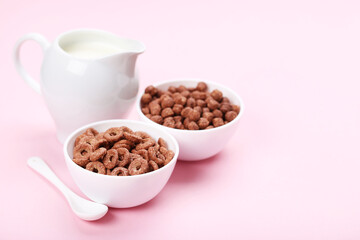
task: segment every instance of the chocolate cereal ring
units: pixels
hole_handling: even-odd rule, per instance
[[[163,165],[164,163],[165,158],[160,152],[156,151],[155,147],[151,147],[148,149],[149,159],[152,160],[159,165]]]
[[[104,137],[107,141],[112,142],[116,142],[120,140],[123,135],[123,132],[121,128],[117,127],[112,127],[114,128],[111,128],[106,131],[105,132]]]
[[[130,162],[131,162],[135,160],[136,159],[142,159],[144,158],[140,155],[135,153],[129,153],[130,158],[129,156]]]
[[[165,158],[164,165],[167,165],[173,158],[175,154],[172,150],[168,150],[166,154],[165,153]]]
[[[123,127],[120,127],[120,130],[124,132],[133,133],[133,131],[129,128],[125,126],[121,126]]]
[[[126,139],[123,139],[117,142],[113,145],[112,149],[125,148],[129,150],[130,151],[132,147],[133,149],[134,143]]]
[[[135,158],[130,164],[128,170],[130,175],[137,175],[142,174],[147,172],[149,168],[149,164],[148,163],[145,159],[141,158]]]
[[[73,157],[76,159],[89,159],[90,155],[93,151],[93,147],[91,145],[84,143],[77,145],[74,149],[73,153]]]
[[[104,136],[105,132],[102,132],[100,133],[94,137],[98,140],[103,139],[105,139]]]
[[[85,167],[90,161],[86,158],[74,158],[73,161],[74,162],[78,165],[82,167]]]
[[[108,150],[103,160],[103,162],[104,166],[108,169],[111,169],[118,165],[118,161],[119,163],[118,151],[114,149],[109,149],[111,150]]]
[[[82,135],[77,136],[75,140],[74,146],[77,146],[82,138],[86,136],[85,134],[80,134]]]
[[[154,171],[160,168],[157,166],[159,165],[155,164],[157,163],[151,160],[149,162],[149,171]]]
[[[94,136],[94,137],[98,135],[99,134],[98,131],[93,128],[88,128],[85,132],[86,135],[90,136]]]
[[[156,144],[154,143],[156,143],[154,139],[148,138],[150,139],[148,139],[144,142],[139,144],[136,146],[136,150],[147,149],[152,146]]]
[[[165,156],[168,150],[164,147],[160,147],[160,150],[159,148],[160,153],[164,155]]]
[[[110,175],[115,176],[128,176],[129,174],[129,173],[128,169],[127,169],[123,167],[117,167],[112,170]]]
[[[100,147],[102,148],[97,149],[93,152],[90,155],[90,161],[94,162],[97,161],[102,160],[105,155],[107,151],[106,148]]]
[[[154,147],[156,152],[158,152],[160,148],[160,145],[158,143],[154,143],[156,144],[152,147]]]
[[[143,139],[147,139],[152,137],[150,135],[146,133],[141,131],[138,131],[134,133],[136,135],[142,138]]]
[[[139,136],[133,133],[125,132],[123,134],[125,138],[126,139],[134,143],[140,143],[143,139]]]
[[[79,144],[86,143],[84,144],[88,144],[91,145],[95,150],[95,145],[97,141],[95,137],[93,136],[84,136],[84,137],[80,139]]]
[[[80,142],[82,138],[90,136],[95,137],[93,135],[89,135],[85,132],[80,135],[75,139],[75,142],[74,146],[78,145]]]
[[[90,162],[86,165],[86,169],[90,171],[95,173],[104,174],[104,175],[106,174],[106,170],[104,164],[98,161],[94,162]]]
[[[148,161],[149,160],[148,151],[144,149],[138,150],[138,152],[135,148],[133,151],[132,149],[132,153],[133,153],[137,154],[141,156],[146,160]]]
[[[125,148],[129,151],[132,149],[132,146],[127,144],[119,144],[116,146],[117,147],[112,149]]]
[[[75,142],[75,146],[79,144],[81,139],[88,136],[93,137],[97,136],[98,134],[98,133],[95,129],[91,128],[88,128],[88,129],[76,138]]]
[[[129,164],[130,162],[130,154],[127,148],[118,148],[117,151],[119,159],[118,164],[118,165],[116,166],[123,167]]]
[[[158,140],[158,145],[159,143],[160,147],[165,147],[166,149],[167,145],[164,139],[160,137]]]
[[[96,142],[94,146],[94,149],[103,148],[104,148],[108,149],[109,147],[109,142],[104,138],[96,140]]]

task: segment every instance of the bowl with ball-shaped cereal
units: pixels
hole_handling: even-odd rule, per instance
[[[198,79],[177,79],[158,83],[146,87],[144,91],[139,97],[136,104],[137,111],[140,119],[145,122],[165,130],[173,136],[178,141],[180,150],[178,160],[193,161],[206,159],[215,155],[221,151],[234,134],[244,110],[244,105],[242,100],[239,95],[229,88],[223,85],[210,81]]]

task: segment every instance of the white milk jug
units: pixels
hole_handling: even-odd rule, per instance
[[[88,123],[101,120],[123,118],[133,103],[137,95],[139,85],[135,69],[137,56],[145,50],[144,44],[134,40],[122,38],[110,33],[98,30],[84,29],[78,29],[61,34],[53,43],[49,43],[42,35],[35,33],[28,34],[19,39],[15,46],[14,53],[14,60],[17,71],[30,86],[37,92],[43,95],[49,111],[56,123],[58,140],[63,143],[66,137],[77,128]],[[40,84],[27,74],[20,62],[19,55],[20,46],[27,40],[33,40],[40,44],[44,53],[43,63],[42,63]]]

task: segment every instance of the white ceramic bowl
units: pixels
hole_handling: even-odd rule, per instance
[[[220,84],[200,79],[178,79],[174,80],[166,81],[154,84],[154,86],[162,90],[167,90],[169,86],[177,86],[183,85],[186,87],[196,87],[197,83],[203,81],[208,85],[208,90],[211,91],[215,89],[222,91],[224,96],[229,98],[230,102],[240,106],[240,112],[234,120],[220,127],[204,130],[183,130],[166,127],[156,123],[146,117],[142,112],[140,102],[142,94],[139,94],[136,104],[138,114],[141,120],[152,125],[165,130],[176,138],[180,146],[179,160],[193,161],[206,159],[220,152],[224,147],[234,133],[241,117],[244,111],[244,105],[242,99],[231,89]]]
[[[137,206],[150,200],[156,196],[164,187],[172,173],[178,157],[179,151],[179,147],[175,138],[161,128],[143,122],[128,120],[107,120],[89,124],[74,131],[66,140],[64,144],[64,151],[65,161],[72,177],[80,189],[87,197],[96,202],[105,204],[110,207],[119,208],[125,208]],[[165,166],[155,171],[135,176],[112,176],[95,173],[87,170],[79,166],[72,161],[73,152],[73,148],[76,137],[87,129],[91,127],[102,133],[112,127],[126,126],[135,131],[143,131],[147,133],[157,140],[160,137],[166,141],[169,149],[175,152],[174,158]]]

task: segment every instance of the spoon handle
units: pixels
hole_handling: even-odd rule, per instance
[[[30,167],[44,177],[56,187],[57,187],[66,198],[71,194],[75,194],[59,179],[45,162],[45,161],[38,157],[30,157],[27,162],[28,166]]]

